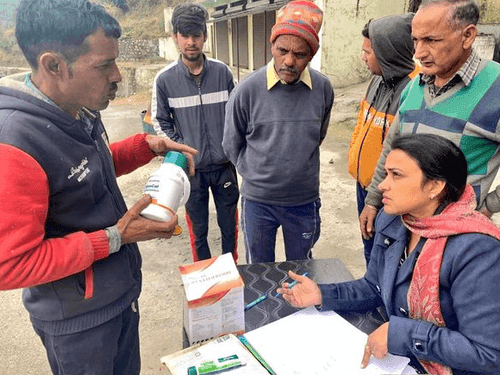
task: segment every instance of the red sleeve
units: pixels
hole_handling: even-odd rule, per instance
[[[112,143],[110,147],[112,154],[116,175],[119,176],[127,174],[148,163],[157,155],[150,150],[149,146],[145,140],[147,135],[146,133],[141,133],[129,137],[117,142]]]
[[[0,196],[2,200],[0,208],[0,290],[13,289],[43,284],[60,279],[84,270],[97,260],[107,257],[109,252],[108,242],[104,230],[91,233],[77,232],[59,238],[45,239],[45,225],[49,202],[49,186],[47,177],[44,171],[34,158],[17,148],[4,144],[0,144]]]

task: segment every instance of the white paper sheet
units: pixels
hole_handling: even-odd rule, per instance
[[[368,366],[364,369],[360,368],[367,336],[340,316],[334,312],[320,312],[313,308],[308,308],[264,326],[245,334],[249,342],[261,355],[278,375],[293,375],[354,374],[366,375],[385,374],[402,374],[409,362],[409,358],[390,355],[384,360],[378,360],[372,357]]]

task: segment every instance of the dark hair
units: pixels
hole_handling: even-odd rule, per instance
[[[454,9],[451,17],[451,21],[457,26],[477,25],[479,18],[480,14],[480,10],[478,6],[474,0],[434,0],[422,6],[423,8],[433,5],[440,4],[444,4],[453,5]]]
[[[200,5],[192,3],[193,4],[181,4],[175,7],[173,11],[171,20],[173,32],[175,34],[179,32],[183,35],[197,35],[203,33],[205,36],[207,32],[206,21],[208,17],[208,13],[206,9]]]
[[[369,25],[372,20],[370,19],[364,26],[361,32],[362,36],[369,39]]]
[[[104,34],[109,37],[120,38],[121,30],[117,20],[107,13],[102,6],[92,3],[87,0],[22,0],[17,11],[16,26],[16,35],[17,41],[25,57],[33,69],[39,69],[37,60],[40,54],[46,51],[53,51],[59,53],[70,65],[80,56],[88,52],[89,47],[85,39],[99,29],[103,30]]]
[[[407,134],[398,136],[392,143],[392,149],[398,149],[404,151],[417,162],[424,175],[424,182],[428,180],[440,180],[446,183],[442,202],[453,202],[458,201],[464,190],[467,182],[467,162],[465,157],[460,148],[451,141],[435,134]]]

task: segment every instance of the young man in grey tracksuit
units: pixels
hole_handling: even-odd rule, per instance
[[[226,158],[221,146],[224,126],[225,108],[229,95],[234,87],[232,73],[226,65],[216,60],[209,59],[202,53],[203,45],[206,40],[206,10],[198,4],[181,4],[175,8],[172,17],[173,37],[177,44],[181,53],[180,58],[159,72],[154,81],[152,104],[152,118],[156,132],[177,142],[188,144],[198,149],[200,153],[195,157],[196,171],[195,175],[191,180],[191,194],[186,206],[186,218],[194,260],[209,259],[211,255],[207,240],[208,228],[209,187],[212,192],[217,211],[217,220],[222,234],[222,253],[232,252],[237,261],[237,237],[238,217],[237,206],[239,195],[235,166]]]

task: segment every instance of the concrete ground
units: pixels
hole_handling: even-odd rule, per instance
[[[355,184],[347,172],[347,152],[359,101],[366,89],[366,83],[336,90],[335,106],[328,134],[321,148],[321,160],[322,234],[313,251],[314,258],[340,258],[355,277],[363,276],[365,269],[356,211]],[[141,339],[142,375],[168,374],[168,370],[161,369],[160,358],[181,349],[183,291],[177,265],[191,263],[190,246],[184,219],[184,211],[179,209],[179,223],[185,230],[181,236],[167,240],[155,240],[139,244],[143,258],[143,291],[140,299],[141,323],[140,329]],[[42,344],[32,329],[28,315],[22,305],[20,290],[0,292],[0,375],[29,374],[45,375],[51,373]],[[104,122],[112,140],[118,140],[142,130],[140,112],[147,107],[149,99],[148,95],[137,95],[127,99],[117,99],[103,114]],[[143,187],[148,177],[160,165],[160,159],[155,159],[148,165],[128,175],[119,178],[120,186],[129,207],[141,196]],[[220,254],[220,236],[214,214],[214,206],[212,201],[211,206],[209,242],[214,256]],[[282,240],[277,240],[277,260],[284,260]],[[239,246],[240,264],[244,263],[244,249],[240,232]]]

